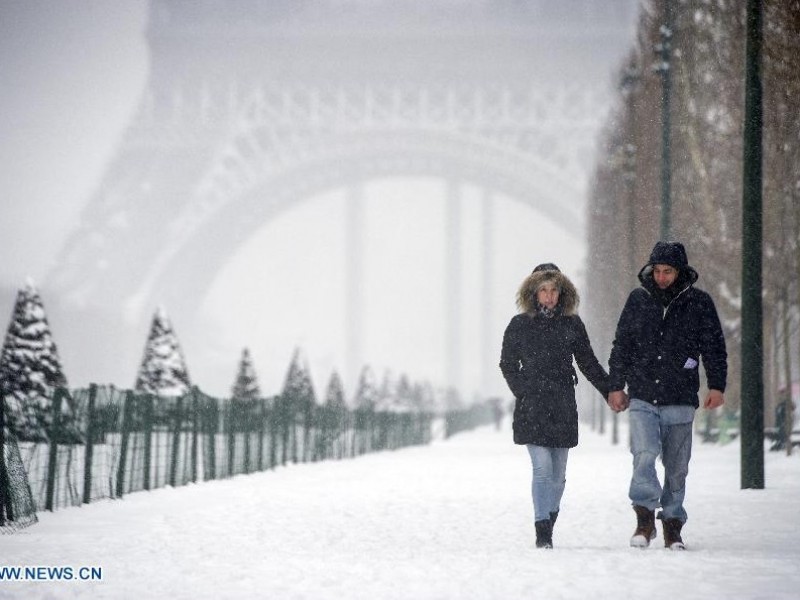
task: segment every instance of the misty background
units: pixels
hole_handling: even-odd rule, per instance
[[[146,33],[150,4],[144,0],[115,3],[71,0],[65,2],[25,1],[0,3],[0,66],[5,92],[0,98],[0,162],[1,208],[0,315],[10,315],[17,289],[31,276],[38,285],[46,308],[60,301],[51,285],[67,240],[81,224],[145,92],[151,75]],[[403,177],[381,176],[365,182],[361,356],[380,379],[386,371],[439,387],[453,383],[467,400],[475,394],[508,394],[497,365],[503,329],[516,310],[514,299],[518,285],[538,262],[556,262],[582,291],[584,280],[585,238],[579,224],[567,229],[520,199],[496,192],[493,222],[494,265],[489,322],[494,348],[484,349],[479,325],[487,310],[480,281],[482,208],[480,188],[466,180],[461,187],[462,229],[459,382],[447,382],[443,323],[446,318],[445,181],[433,176]],[[227,256],[199,303],[198,319],[166,309],[182,344],[193,382],[209,394],[226,395],[230,391],[242,347],[250,348],[264,394],[279,393],[294,348],[303,349],[318,392],[334,370],[343,373],[349,396],[355,385],[352,373],[345,373],[347,340],[344,227],[346,191],[341,188],[315,193],[262,223]],[[102,332],[87,326],[87,335],[75,335],[73,327],[51,314],[50,323],[71,388],[95,382],[127,387],[133,385],[150,319],[139,320],[131,339],[102,339]],[[87,346],[100,344],[121,357],[113,369],[87,361]],[[610,86],[619,61],[607,59],[607,67],[596,66],[594,86]],[[627,2],[626,25],[632,34],[636,15],[635,2]],[[620,58],[625,53],[626,39],[603,55]],[[553,52],[549,68],[558,72],[559,53]],[[597,123],[601,123],[608,106],[597,105]],[[595,347],[601,362],[606,361],[608,348]],[[156,292],[150,306],[141,308],[151,315],[158,300]],[[509,3],[497,1],[498,10]]]

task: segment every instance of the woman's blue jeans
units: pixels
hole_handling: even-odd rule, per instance
[[[532,493],[535,521],[550,519],[550,513],[559,511],[561,499],[565,488],[566,479],[565,477],[569,448],[553,448],[534,445],[527,445],[533,469]]]
[[[636,399],[631,399],[629,419],[633,460],[633,472],[629,492],[632,503],[653,510],[662,507],[658,518],[667,519],[678,518],[682,523],[688,519],[683,505],[685,494],[685,485],[691,453],[692,439],[692,426],[695,410],[693,406],[658,406]],[[664,468],[664,486],[659,481],[656,470],[656,459],[660,454]]]

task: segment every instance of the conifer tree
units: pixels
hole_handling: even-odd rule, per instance
[[[415,409],[421,412],[430,411],[434,409],[434,392],[429,382],[418,382],[414,384],[412,394],[412,403]]]
[[[298,462],[298,446],[295,426],[298,416],[302,415],[302,421],[304,425],[304,457],[308,449],[308,438],[310,433],[311,415],[316,404],[316,399],[311,378],[304,358],[300,350],[296,349],[294,353],[284,385],[281,398],[282,416],[285,420],[283,453],[284,451],[284,464],[287,458],[287,452],[291,451],[291,458],[294,462]]]
[[[334,448],[334,444],[337,440],[341,441],[344,436],[347,423],[347,406],[345,401],[342,381],[338,373],[333,371],[327,387],[324,406],[322,408],[322,416],[320,420],[321,436],[323,443],[324,455],[333,452],[336,458],[341,458],[343,454],[343,449],[340,444],[338,448]]]
[[[238,399],[254,399],[260,397],[260,391],[254,366],[248,349],[244,347],[239,365],[237,376],[232,389],[232,397]]]
[[[342,380],[338,373],[335,370],[332,374],[327,387],[325,399],[325,405],[339,409],[346,409]]]
[[[353,402],[355,408],[354,412],[353,453],[362,454],[371,450],[372,438],[372,429],[374,425],[374,412],[377,406],[379,392],[376,386],[372,369],[367,364],[362,368]]]
[[[47,439],[52,419],[51,407],[56,387],[66,387],[67,382],[39,293],[34,283],[29,279],[18,294],[0,357],[0,390],[5,400],[8,427],[21,439],[41,441]],[[67,427],[74,421],[74,413],[66,401],[62,409],[64,416],[61,423]]]
[[[396,384],[392,373],[390,369],[386,369],[384,372],[383,378],[377,393],[377,409],[381,411],[393,410],[396,396]]]
[[[335,423],[337,428],[341,430],[345,425],[348,408],[344,393],[344,386],[341,378],[335,370],[332,374],[327,388],[325,405],[331,410],[335,416]]]
[[[407,375],[402,373],[395,390],[395,396],[393,404],[394,410],[403,411],[403,412],[411,410],[413,408],[414,400],[414,389]]]
[[[373,372],[369,366],[365,365],[362,369],[354,398],[354,404],[356,409],[367,409],[374,408],[377,402],[378,396],[378,390],[376,389]]]
[[[181,396],[190,390],[191,384],[185,360],[179,342],[164,308],[159,307],[154,314],[142,361],[135,384],[136,391],[166,396]]]
[[[236,378],[232,390],[229,418],[231,419],[232,431],[245,432],[244,443],[244,457],[245,473],[250,471],[251,452],[250,437],[249,432],[253,431],[261,417],[257,401],[260,396],[260,392],[255,371],[248,348],[244,348],[242,353]],[[229,439],[229,443],[234,444],[232,435]],[[231,447],[229,457],[233,457],[233,451]],[[261,457],[261,447],[258,452]]]
[[[464,403],[462,400],[461,395],[457,388],[453,387],[447,387],[444,391],[444,407],[445,411],[456,411],[464,408]]]

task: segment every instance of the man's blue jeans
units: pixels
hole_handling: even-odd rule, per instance
[[[661,506],[659,518],[666,519],[678,518],[682,523],[688,519],[683,505],[685,494],[685,485],[691,453],[692,437],[692,426],[695,410],[693,406],[667,406],[659,407],[637,399],[632,399],[630,403],[630,416],[631,450],[633,457],[633,472],[629,493],[632,503],[653,510]],[[656,473],[656,459],[660,454],[664,468],[664,483],[663,489]]]
[[[561,499],[565,488],[565,477],[569,448],[551,448],[529,444],[527,447],[531,460],[533,472],[532,493],[535,521],[550,519],[550,513],[559,511]]]

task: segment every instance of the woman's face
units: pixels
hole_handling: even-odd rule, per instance
[[[553,282],[546,282],[537,290],[536,297],[539,304],[551,310],[554,309],[558,302],[559,296],[559,290]]]

